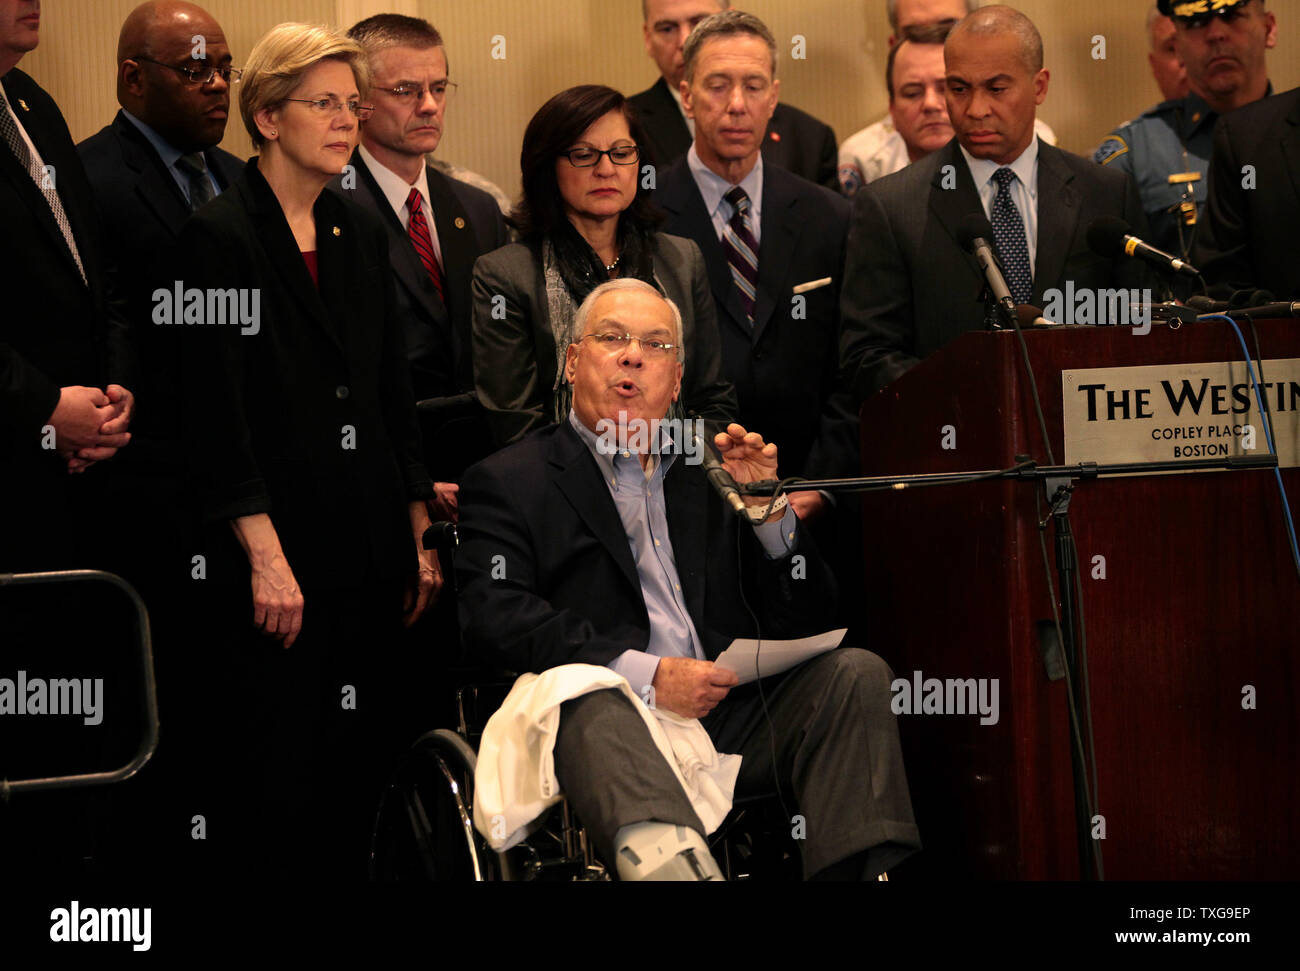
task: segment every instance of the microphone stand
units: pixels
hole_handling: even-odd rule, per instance
[[[1069,504],[1078,481],[1090,481],[1105,475],[1222,470],[1243,471],[1273,469],[1279,467],[1276,453],[1249,456],[1173,461],[1100,464],[1086,461],[1070,465],[1040,466],[1029,458],[1017,456],[1017,465],[1005,469],[810,480],[766,480],[738,485],[740,493],[758,496],[777,496],[786,491],[815,490],[836,493],[860,493],[1011,479],[1043,483],[1054,528],[1057,573],[1060,596],[1062,652],[1070,673],[1072,711],[1087,710],[1087,698],[1080,689],[1079,656],[1076,629],[1080,607],[1076,581],[1074,540],[1068,516]],[[1071,762],[1074,791],[1077,848],[1081,879],[1099,879],[1100,867],[1092,865],[1099,849],[1092,837],[1092,818],[1089,807],[1087,767],[1083,756],[1084,746],[1077,717],[1070,717]],[[1047,518],[1038,523],[1040,530],[1046,528]]]

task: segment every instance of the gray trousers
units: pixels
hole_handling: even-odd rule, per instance
[[[799,838],[804,878],[851,856],[867,851],[865,878],[872,878],[921,848],[912,811],[895,718],[890,707],[891,670],[879,656],[859,648],[840,648],[762,683],[771,722],[770,731],[756,683],[735,688],[702,722],[718,751],[743,756],[735,798],[775,793],[778,783],[787,808],[803,820],[791,820],[791,830]],[[604,689],[564,703],[554,753],[557,778],[604,860],[613,866],[615,836],[622,826],[652,820],[691,827],[706,836],[703,825],[630,701],[618,691]]]

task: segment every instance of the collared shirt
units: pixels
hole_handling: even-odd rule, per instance
[[[687,114],[684,106],[683,99],[678,89],[665,79],[665,82],[690,132],[692,139],[694,138],[695,130],[695,126],[694,119]]]
[[[177,168],[176,163],[185,153],[174,147],[158,132],[128,111],[122,109],[124,115],[146,138],[158,154],[168,172],[177,184],[186,200],[190,202],[190,175]],[[214,196],[220,194],[222,190],[218,184],[212,171],[208,167],[207,176],[213,188]]]
[[[663,484],[666,473],[680,456],[666,424],[661,424],[659,454],[651,454],[644,469],[637,453],[625,451],[608,454],[597,435],[582,423],[571,408],[568,420],[591,452],[614,501],[626,533],[650,621],[650,632],[646,651],[628,649],[607,666],[627,679],[633,691],[645,698],[645,687],[652,684],[660,657],[706,658],[684,598],[669,532]],[[756,526],[755,533],[767,555],[774,559],[788,555],[795,547],[798,523],[790,506],[781,520]]]
[[[1134,120],[1115,129],[1094,153],[1093,161],[1126,172],[1134,181],[1149,223],[1150,243],[1172,254],[1190,255],[1192,235],[1185,227],[1180,235],[1180,219],[1177,210],[1187,190],[1203,216],[1208,196],[1208,168],[1213,149],[1213,135],[1218,116],[1199,95],[1190,92],[1185,98],[1167,101],[1153,107]],[[1185,184],[1169,184],[1171,174],[1198,172],[1201,180]]]
[[[1002,166],[992,160],[977,159],[970,155],[964,146],[959,146],[966,161],[979,194],[986,215],[992,220],[992,208],[999,187],[993,177],[1000,168],[1010,167],[1017,177],[1008,188],[1013,201],[1019,211],[1024,224],[1031,269],[1036,266],[1038,215],[1038,165],[1039,147],[1038,138],[1034,137],[1023,153],[1008,166]]]
[[[694,143],[687,152],[687,163],[701,194],[719,240],[721,240],[726,225],[734,214],[735,208],[723,197],[734,185],[707,167],[698,156]],[[761,216],[763,181],[763,160],[760,152],[754,166],[749,173],[739,184],[749,197],[751,203],[750,216],[754,238],[761,246]]]
[[[404,230],[409,231],[410,214],[406,204],[411,188],[419,189],[422,199],[422,208],[431,238],[434,252],[440,266],[445,265],[441,253],[439,237],[429,197],[426,166],[422,164],[415,184],[408,183],[406,179],[381,164],[362,143],[359,147],[359,153],[400,221]]]
[[[882,119],[850,136],[841,144],[838,154],[838,173],[842,192],[851,198],[861,186],[901,170],[912,163],[903,136],[896,129],[891,116],[887,114]],[[1040,119],[1035,119],[1035,133],[1048,145],[1057,145],[1057,139],[1053,129]]]

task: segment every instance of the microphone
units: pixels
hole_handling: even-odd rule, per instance
[[[1198,277],[1200,272],[1189,263],[1163,251],[1130,234],[1131,227],[1122,219],[1112,216],[1104,216],[1095,220],[1088,229],[1087,240],[1094,253],[1111,258],[1121,251],[1128,256],[1137,256],[1162,267],[1187,276]]]
[[[989,241],[995,238],[990,221],[983,213],[971,213],[963,219],[958,228],[957,237],[960,244],[967,253],[974,255],[984,274],[989,287],[1007,322],[1013,322],[1016,318],[1016,304],[1010,293]]]
[[[711,443],[707,443],[702,440],[692,424],[691,433],[696,451],[702,458],[702,464],[709,482],[717,493],[730,505],[734,512],[748,524],[750,521],[747,509],[741,497],[737,483],[719,460]]]

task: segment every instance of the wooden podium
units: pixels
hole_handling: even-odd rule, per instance
[[[1293,565],[1275,475],[1271,470],[1108,477],[1078,482],[1070,508],[1079,561],[1106,879],[1293,879],[1300,874],[1300,585]],[[1040,534],[1054,585],[1057,581],[1055,548],[1041,483],[1001,480],[866,494],[863,499],[870,646],[890,663],[896,678],[999,679],[999,719],[994,725],[968,714],[901,714],[899,720],[913,802],[925,849],[916,862],[932,874],[999,879],[1074,879],[1080,877],[1065,681],[1048,679],[1038,623],[1052,619]],[[1005,468],[1022,454],[1048,464],[1015,334],[975,332],[959,338],[865,402],[860,415],[864,475],[891,475]],[[1056,328],[1025,333],[1057,464],[1064,464],[1062,371],[1243,361],[1241,346],[1225,321],[1170,327],[1158,323],[1143,337],[1126,328]],[[1300,358],[1300,322],[1267,321],[1256,324],[1264,361]],[[1295,512],[1300,515],[1300,470],[1281,472]],[[1261,427],[1256,451],[1268,451]]]

